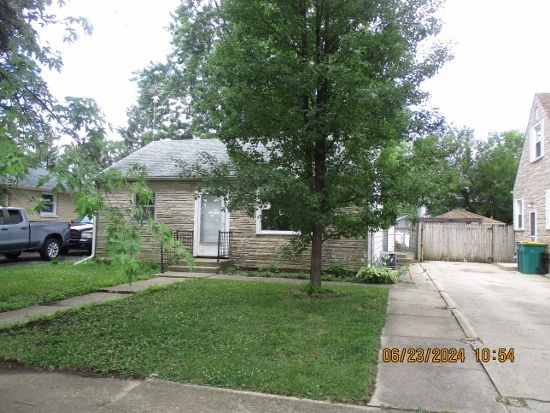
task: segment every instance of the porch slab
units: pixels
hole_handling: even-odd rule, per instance
[[[499,268],[508,271],[518,271],[518,268],[517,263],[496,263],[495,265]]]

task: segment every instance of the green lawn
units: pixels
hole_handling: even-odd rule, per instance
[[[371,396],[374,386],[381,332],[385,323],[388,289],[384,287],[359,285],[332,286],[340,295],[329,298],[313,298],[303,294],[295,284],[215,280],[190,280],[165,288],[156,288],[126,299],[64,313],[53,319],[34,323],[21,327],[0,330],[0,358],[49,369],[67,369],[117,374],[126,377],[143,377],[155,373],[162,379],[194,384],[252,390],[322,400],[363,403]]]
[[[92,292],[98,289],[128,282],[128,278],[108,265],[90,262],[81,264],[77,266],[70,262],[64,262],[56,265],[51,263],[35,265],[7,266],[0,267],[0,312],[16,309],[45,302],[49,302]],[[151,274],[145,272],[137,279],[150,278]]]

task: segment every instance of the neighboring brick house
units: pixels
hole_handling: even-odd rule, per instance
[[[550,93],[540,93],[535,95],[526,130],[523,147],[513,191],[514,228],[516,241],[529,241],[550,242],[550,110]]]
[[[47,174],[46,168],[35,168],[29,170],[26,176],[22,179],[16,180],[12,185],[5,188],[2,192],[2,199],[0,203],[6,206],[10,206],[24,208],[30,220],[43,221],[70,221],[77,218],[74,211],[75,207],[70,194],[64,193],[53,194],[52,190],[57,183],[51,180],[39,187],[37,187],[41,178]],[[31,199],[31,195],[43,199],[44,209],[39,213],[35,211],[36,202]]]
[[[149,186],[154,192],[154,203],[147,206],[153,214],[155,218],[174,230],[179,229],[193,232],[193,255],[199,257],[217,257],[219,231],[231,231],[231,257],[238,266],[253,268],[275,264],[281,268],[290,269],[309,269],[309,254],[305,252],[299,262],[284,262],[281,257],[281,247],[286,245],[292,234],[288,229],[269,226],[262,220],[262,214],[270,213],[268,209],[257,211],[256,218],[251,218],[243,212],[227,212],[223,210],[223,200],[208,194],[197,194],[197,187],[201,185],[199,179],[184,179],[180,177],[181,169],[173,160],[179,159],[193,165],[201,153],[206,152],[215,157],[220,161],[227,161],[228,157],[223,143],[217,140],[169,140],[152,142],[110,167],[126,173],[135,164],[142,164],[147,167]],[[366,238],[333,240],[325,242],[323,249],[323,261],[325,265],[332,261],[341,262],[355,270],[367,263],[367,245]],[[142,258],[159,259],[160,247],[156,241],[146,235]],[[105,257],[106,234],[101,224],[105,222],[100,215],[98,222],[99,228],[96,249],[98,257]],[[116,194],[117,203],[128,206],[135,205],[136,200],[127,192]]]

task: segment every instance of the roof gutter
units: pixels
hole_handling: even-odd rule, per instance
[[[73,265],[77,265],[86,262],[95,258],[96,248],[97,227],[97,224],[98,216],[94,217],[93,227],[92,242],[92,248],[91,255],[77,262]]]

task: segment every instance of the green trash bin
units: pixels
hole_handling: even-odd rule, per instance
[[[517,242],[518,250],[518,271],[524,274],[545,274],[546,270],[543,264],[543,255],[547,244],[538,242]]]

